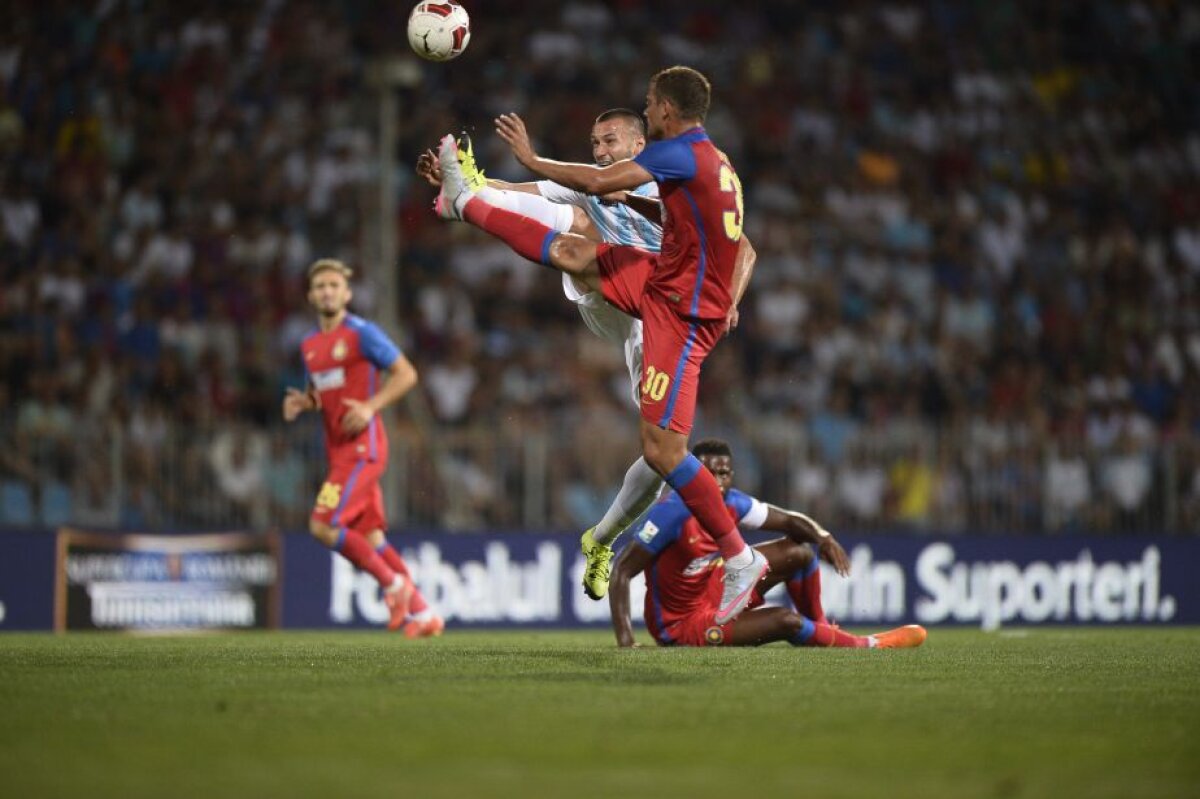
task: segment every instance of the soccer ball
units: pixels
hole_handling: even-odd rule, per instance
[[[407,24],[407,36],[411,47],[420,57],[433,61],[447,61],[457,57],[464,51],[470,40],[470,21],[466,9],[454,2],[421,2],[412,9]]]

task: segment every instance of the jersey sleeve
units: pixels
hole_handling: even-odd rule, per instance
[[[689,517],[689,513],[682,501],[672,498],[653,506],[642,526],[634,537],[639,545],[657,556],[679,538],[684,525]]]
[[[769,511],[768,505],[753,497],[735,489],[731,489],[727,496],[727,504],[734,509],[740,527],[751,530],[760,529],[765,522]]]
[[[675,140],[652,142],[638,155],[632,160],[645,169],[659,182],[670,180],[689,180],[696,175],[696,160],[693,150],[687,143]]]
[[[574,190],[552,181],[546,180],[540,180],[536,184],[541,195],[545,199],[554,203],[581,206],[586,202],[587,197],[584,193]]]
[[[378,369],[383,370],[391,366],[402,353],[399,349],[375,323],[365,322],[359,332],[361,350],[366,358]]]

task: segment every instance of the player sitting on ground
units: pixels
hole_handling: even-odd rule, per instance
[[[748,646],[783,640],[801,646],[902,648],[920,646],[927,632],[915,624],[868,636],[854,636],[827,622],[821,604],[819,562],[810,545],[841,575],[849,574],[849,558],[834,537],[806,515],[765,504],[732,488],[733,470],[731,450],[725,442],[705,439],[692,450],[719,483],[730,515],[742,528],[784,532],[788,537],[755,546],[770,561],[770,572],[757,585],[748,610],[724,625],[713,624],[713,612],[722,592],[723,568],[717,546],[700,528],[678,496],[671,493],[652,509],[645,523],[617,558],[610,596],[613,625],[619,647],[634,646],[634,635],[630,619],[629,582],[640,571],[646,578],[645,624],[656,641],[663,646]],[[781,607],[759,607],[767,590],[783,581],[796,611]]]

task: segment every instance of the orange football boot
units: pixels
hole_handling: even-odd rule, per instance
[[[872,635],[875,640],[877,648],[913,648],[921,646],[927,638],[927,632],[925,628],[919,625],[907,625]]]

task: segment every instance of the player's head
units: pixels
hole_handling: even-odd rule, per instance
[[[320,316],[331,317],[337,316],[346,308],[352,297],[349,281],[354,272],[344,263],[338,259],[324,258],[314,262],[308,269],[308,300]]]
[[[668,129],[678,129],[703,122],[708,112],[711,96],[711,84],[703,74],[689,67],[675,66],[663,70],[652,77],[647,95],[646,117],[650,139],[666,138]]]
[[[726,442],[718,439],[706,439],[698,442],[692,447],[692,452],[713,475],[723,495],[732,485],[734,475],[731,448]]]
[[[631,159],[637,155],[644,149],[646,141],[645,126],[641,116],[634,110],[623,108],[616,108],[605,111],[596,118],[591,134],[591,140],[594,162],[600,166],[608,166],[616,162]]]

